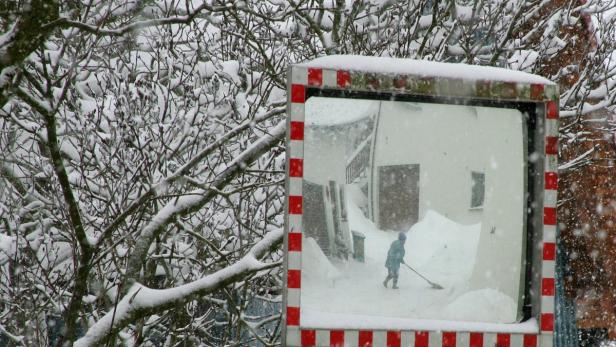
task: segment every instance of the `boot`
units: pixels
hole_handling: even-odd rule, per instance
[[[398,285],[397,287],[397,282],[395,279],[393,283],[392,289],[399,289]]]
[[[388,285],[388,280],[390,279],[386,278],[382,283],[385,288],[388,288],[387,283]]]

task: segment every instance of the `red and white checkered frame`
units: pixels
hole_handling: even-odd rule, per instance
[[[294,66],[290,70],[288,95],[287,172],[287,187],[285,239],[286,261],[286,289],[284,299],[284,315],[285,327],[283,336],[285,345],[306,347],[310,346],[363,347],[377,346],[396,347],[402,346],[429,347],[481,347],[496,346],[551,347],[554,327],[556,235],[556,205],[558,181],[557,170],[558,138],[558,89],[556,85],[528,84],[503,81],[468,80],[417,75],[389,75],[358,71],[350,71]],[[383,93],[389,92],[398,94],[466,97],[474,99],[495,99],[509,101],[535,102],[538,106],[537,117],[543,118],[545,139],[543,230],[537,233],[543,237],[541,272],[541,283],[532,286],[541,290],[539,312],[533,312],[539,323],[539,331],[535,334],[522,334],[489,332],[427,331],[343,330],[304,329],[300,323],[302,227],[303,200],[302,193],[304,142],[304,123],[306,94],[307,88],[322,88],[355,91],[377,91]]]

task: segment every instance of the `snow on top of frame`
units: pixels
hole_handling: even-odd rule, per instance
[[[303,63],[297,64],[297,66],[309,68],[319,68],[337,70],[360,71],[382,74],[416,75],[471,80],[485,80],[533,84],[555,85],[555,83],[543,77],[524,72],[495,67],[472,65],[457,63],[447,63],[419,60],[384,57],[377,57],[353,55],[331,55],[322,57]]]

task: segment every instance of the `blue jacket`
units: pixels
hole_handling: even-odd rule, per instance
[[[386,262],[384,267],[395,269],[399,269],[404,257],[405,253],[404,244],[399,240],[395,240],[391,245],[389,249]]]

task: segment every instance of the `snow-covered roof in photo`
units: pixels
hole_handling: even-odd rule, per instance
[[[351,124],[365,119],[378,112],[379,102],[372,100],[350,99],[319,97],[310,98],[307,102],[305,121],[307,125],[312,127],[317,126],[322,126],[326,127]]]
[[[296,65],[308,68],[318,68],[336,70],[359,71],[382,74],[403,75],[416,75],[471,80],[485,80],[533,84],[555,85],[555,83],[543,77],[524,72],[488,66],[471,65],[459,63],[447,63],[419,60],[384,57],[379,57],[352,55],[329,55]]]

